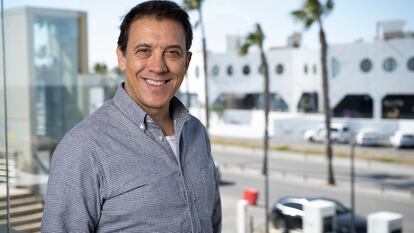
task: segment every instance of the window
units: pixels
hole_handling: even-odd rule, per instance
[[[317,67],[315,63],[313,66],[313,73],[316,74],[317,74]]]
[[[250,73],[250,67],[248,65],[244,65],[242,69],[243,74],[245,75],[249,75]]]
[[[367,58],[365,59],[363,59],[360,64],[360,68],[364,73],[368,73],[372,68],[372,62]]]
[[[214,65],[212,69],[212,72],[213,76],[218,76],[219,72],[219,68],[218,65]]]
[[[307,74],[308,72],[308,67],[306,63],[304,66],[304,74]]]
[[[299,203],[289,202],[290,203],[285,203],[286,206],[289,207],[296,209],[301,210],[303,209],[303,205]]]
[[[337,77],[338,73],[339,75],[340,68],[340,64],[338,60],[334,57],[332,58],[331,59],[331,75],[333,78]]]
[[[213,105],[220,105],[227,109],[263,109],[263,93],[249,93],[245,94],[227,93],[223,93],[214,101]],[[270,104],[269,108],[271,111],[286,112],[288,111],[288,106],[282,97],[276,93],[270,93]]]
[[[227,74],[230,76],[234,75],[233,74],[233,66],[231,65],[230,64],[227,68]]]
[[[315,92],[307,92],[303,93],[299,101],[298,106],[298,111],[301,112],[317,112],[318,110],[318,94]]]
[[[277,64],[275,70],[278,75],[279,75],[283,74],[284,70],[284,66],[281,64]]]
[[[414,72],[414,57],[412,57],[410,58],[409,59],[407,63],[407,66],[408,70]]]
[[[387,95],[382,101],[382,118],[408,119],[414,119],[414,95]]]
[[[392,72],[393,71],[396,69],[397,64],[394,58],[390,57],[388,58],[386,58],[383,63],[383,69],[388,72]]]
[[[340,117],[361,118],[372,118],[373,116],[373,102],[372,98],[368,95],[346,95],[334,108],[333,112],[334,117]]]

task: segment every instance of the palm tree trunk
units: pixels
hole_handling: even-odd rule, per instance
[[[206,125],[207,131],[209,128],[209,98],[208,89],[209,91],[208,84],[208,74],[207,55],[207,47],[205,35],[204,23],[203,22],[202,11],[201,4],[199,8],[198,8],[200,23],[202,40],[202,44],[203,62],[204,77],[205,97],[205,115]]]
[[[325,142],[325,152],[327,157],[328,163],[328,185],[335,185],[335,181],[333,167],[332,163],[333,155],[331,135],[330,124],[331,126],[331,114],[329,102],[329,92],[328,94],[329,89],[327,65],[327,50],[328,48],[325,35],[321,21],[319,21],[320,31],[321,56],[322,76],[322,82],[323,100],[325,120],[326,135]]]
[[[264,111],[265,120],[264,129],[264,154],[262,172],[264,176],[265,180],[264,187],[265,185],[265,232],[268,233],[269,231],[269,215],[268,217],[269,209],[269,192],[268,169],[268,157],[269,137],[268,133],[269,111],[269,77],[267,60],[264,52],[262,47],[260,47],[261,57],[261,67],[263,67],[264,83],[264,91],[263,95]]]

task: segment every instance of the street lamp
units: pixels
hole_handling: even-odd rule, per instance
[[[351,233],[355,233],[355,171],[354,167],[355,153],[355,148],[356,144],[353,140],[353,142],[351,142],[351,156],[350,154],[351,159],[350,174],[351,178],[350,182],[351,186],[351,227]]]

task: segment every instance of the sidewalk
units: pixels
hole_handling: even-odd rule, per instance
[[[385,164],[393,164],[408,165],[414,168],[414,148],[404,149],[397,149],[389,147],[365,147],[355,146],[355,158],[358,160],[362,160],[368,162],[372,162],[376,161]],[[269,140],[269,151],[277,151],[296,152],[311,155],[317,155],[324,158],[325,150],[325,145],[321,143],[309,143],[304,141],[275,139],[271,138]],[[250,138],[252,139],[229,137],[222,137],[212,136],[211,139],[212,144],[226,146],[236,146],[253,149],[262,149],[263,143],[263,139],[259,138]],[[333,144],[333,150],[335,157],[335,159],[344,158],[349,160],[351,148],[350,144]]]

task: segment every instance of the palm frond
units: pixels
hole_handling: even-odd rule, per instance
[[[263,42],[265,38],[264,34],[261,28],[260,24],[256,23],[255,28],[253,32],[248,33],[239,49],[239,54],[242,55],[246,55],[250,47],[255,45],[259,47],[261,50],[263,47]]]
[[[243,43],[239,48],[239,54],[243,56],[247,54],[249,49],[251,45],[252,44],[247,43]]]
[[[202,0],[184,0],[183,2],[183,6],[186,11],[199,9],[201,6],[201,4]]]
[[[321,16],[323,13],[323,8],[319,1],[320,0],[307,0],[304,5],[303,7],[303,11],[309,16],[307,17],[315,21],[319,20]]]
[[[308,19],[308,17],[306,13],[302,10],[298,10],[291,12],[291,14],[295,20],[302,23],[307,21]]]

